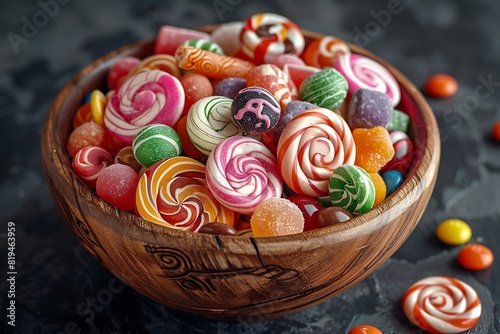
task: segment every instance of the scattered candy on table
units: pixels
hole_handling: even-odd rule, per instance
[[[422,279],[418,281],[408,288],[402,299],[403,309],[406,316],[413,324],[430,333],[461,333],[466,331],[473,327],[479,319],[481,315],[481,302],[475,290],[468,284],[460,280],[451,277],[441,276],[433,276]]]
[[[462,247],[458,254],[457,258],[460,265],[467,269],[472,270],[483,270],[489,268],[493,264],[494,258],[493,252],[489,248],[484,245],[480,244],[469,244]]]
[[[492,128],[492,137],[498,142],[500,142],[500,121],[496,121],[498,122],[495,122],[493,127]]]
[[[382,332],[378,329],[375,327],[368,325],[359,325],[361,326],[357,326],[349,331],[348,334],[382,334]]]
[[[444,243],[450,245],[459,245],[463,244],[467,242],[471,239],[472,235],[472,230],[470,226],[464,221],[459,219],[447,219],[439,224],[436,229],[436,235],[439,240]]]
[[[457,93],[458,89],[458,83],[455,78],[450,75],[441,73],[440,74],[436,74],[429,77],[425,84],[424,90],[429,96],[437,98],[446,98],[451,97]]]

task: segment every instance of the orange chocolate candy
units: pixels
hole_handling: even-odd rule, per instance
[[[376,173],[393,158],[395,152],[388,132],[383,126],[378,126],[370,129],[360,128],[353,130],[353,137],[356,147],[356,154],[355,165],[356,165],[364,169],[369,173]]]

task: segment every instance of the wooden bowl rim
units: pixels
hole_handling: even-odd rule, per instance
[[[98,208],[106,214],[114,214],[121,223],[117,225],[108,219],[100,223],[110,226],[134,238],[148,242],[172,237],[193,239],[196,244],[202,246],[208,241],[216,237],[227,244],[234,240],[255,242],[263,246],[267,245],[274,249],[278,246],[295,245],[303,243],[313,247],[321,247],[321,242],[330,242],[345,241],[374,231],[392,221],[390,211],[397,205],[404,205],[405,198],[411,193],[415,185],[422,186],[421,192],[429,186],[434,184],[440,157],[440,147],[437,123],[432,110],[420,91],[398,70],[384,60],[365,49],[351,43],[347,43],[350,49],[355,53],[366,56],[378,62],[387,68],[395,77],[402,90],[406,90],[420,111],[419,115],[425,125],[425,146],[419,164],[415,166],[412,174],[408,175],[398,190],[373,209],[346,222],[314,230],[286,236],[266,237],[217,236],[206,234],[189,232],[158,225],[131,214],[118,209],[100,198],[95,192],[82,182],[72,169],[67,151],[60,134],[50,141],[44,135],[49,127],[56,128],[57,120],[68,96],[89,73],[99,70],[103,66],[124,56],[132,54],[151,45],[156,40],[152,38],[128,44],[95,60],[80,71],[63,87],[56,97],[47,114],[42,134],[42,151],[44,162],[44,169],[51,168],[45,165],[47,158],[54,165],[53,157],[57,156],[66,176],[72,176],[68,178],[62,177],[66,181],[72,180],[70,187],[75,189],[79,188],[85,191],[85,197],[81,193],[78,199]],[[320,38],[327,35],[306,30],[302,30],[304,35],[308,40]],[[218,25],[198,27],[197,30],[209,32],[215,29]],[[387,219],[381,223],[379,221],[384,213]],[[141,232],[148,232],[149,236]]]

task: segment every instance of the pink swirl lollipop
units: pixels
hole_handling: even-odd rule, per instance
[[[213,195],[225,206],[237,212],[245,214],[252,214],[259,203],[267,199],[281,196],[283,188],[282,181],[276,160],[270,151],[260,142],[252,138],[240,136],[233,136],[219,143],[209,155],[206,165],[206,174],[207,184]]]
[[[328,194],[328,183],[331,175],[336,168],[343,164],[353,164],[356,156],[356,149],[352,134],[346,122],[337,114],[329,109],[317,108],[305,111],[294,117],[284,129],[278,141],[277,158],[285,183],[296,193],[313,197],[324,196]]]
[[[356,54],[345,54],[340,55],[334,66],[346,79],[348,82],[349,88],[349,92],[351,95],[360,88],[367,88],[385,93],[391,98],[393,107],[399,103],[401,97],[399,85],[394,77],[384,66],[373,60],[364,56]]]
[[[102,170],[113,163],[113,158],[105,149],[95,146],[86,146],[78,151],[72,163],[73,168],[75,172],[86,184],[92,188],[95,188],[97,179]]]
[[[143,127],[149,124],[158,123],[173,126],[181,116],[183,110],[185,97],[183,88],[179,80],[172,75],[160,70],[152,70],[138,73],[126,80],[112,96],[107,105],[104,117],[104,123],[111,133],[125,144],[131,145],[134,137]]]
[[[468,330],[474,326],[479,319],[481,314],[481,303],[475,290],[470,286],[464,282],[451,277],[439,276],[434,276],[422,279],[413,284],[405,293],[402,300],[404,312],[410,321],[424,330],[431,333],[461,333]]]
[[[304,36],[296,24],[283,16],[271,13],[263,13],[259,14],[255,14],[245,21],[240,36],[242,52],[251,59],[254,59],[257,64],[261,64],[265,62],[266,56],[282,54],[293,54],[298,55],[303,51],[305,44]]]

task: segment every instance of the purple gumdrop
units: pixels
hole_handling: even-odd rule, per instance
[[[348,107],[347,121],[352,129],[359,128],[372,128],[378,126],[386,127],[390,120],[392,111],[392,102],[390,98],[387,94],[377,91],[361,88],[354,93]]]
[[[214,94],[212,95],[219,96],[224,96],[233,99],[240,90],[246,87],[246,80],[241,78],[226,78],[217,83],[214,87]]]

